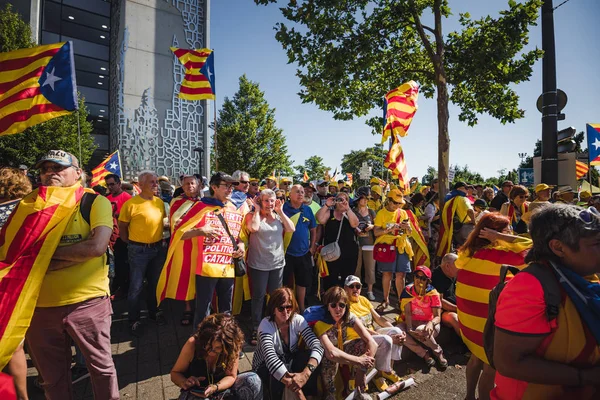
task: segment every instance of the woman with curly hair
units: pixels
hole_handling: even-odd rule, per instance
[[[10,215],[21,199],[32,190],[32,186],[28,178],[18,168],[3,167],[5,168],[0,168],[0,228],[4,225]]]
[[[205,318],[198,326],[198,330],[185,344],[170,374],[172,382],[181,388],[181,394],[178,400],[189,400],[198,398],[223,399],[256,400],[263,399],[261,380],[255,372],[238,373],[239,354],[244,340],[244,336],[235,319],[229,314],[212,314]]]

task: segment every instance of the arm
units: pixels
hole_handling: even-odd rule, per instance
[[[444,299],[442,295],[440,295],[441,297],[442,308],[444,311],[457,312],[457,306],[449,301],[445,299]]]
[[[439,325],[441,322],[441,308],[439,307],[432,307],[432,311],[434,316],[434,318],[426,324],[425,329],[427,336],[431,336],[433,334],[435,325]]]
[[[278,216],[280,217],[284,230],[284,232],[294,232],[295,230],[295,226],[294,224],[288,216],[283,212],[281,208],[280,209],[276,211]],[[311,237],[313,236],[311,233]]]
[[[519,237],[511,234],[505,234],[494,230],[489,228],[485,228],[480,231],[479,237],[489,240],[491,242],[498,241],[498,240],[510,243],[514,242]]]
[[[302,319],[299,324],[300,334],[306,344],[311,350],[311,354],[306,366],[302,372],[293,375],[291,389],[296,392],[304,386],[310,377],[311,372],[307,365],[311,365],[316,368],[322,359],[323,353],[323,348],[311,329],[303,318]]]
[[[129,239],[128,240],[129,235],[127,234],[129,234],[128,230],[129,222],[119,221],[118,220],[119,231],[119,235],[122,241],[126,243],[128,243]]]
[[[374,308],[371,308],[371,314],[376,324],[382,327],[393,327],[392,323],[388,320],[377,313]]]
[[[395,227],[389,228],[383,228],[379,226],[375,226],[374,229],[374,233],[375,237],[383,236],[384,235],[388,234],[395,229]]]
[[[246,226],[249,233],[254,233],[258,231],[260,226],[260,213],[257,209],[255,211],[248,213],[245,217]]]
[[[467,212],[468,217],[469,217],[472,224],[475,224],[475,217],[474,210],[471,208],[469,208]]]
[[[317,232],[317,228],[316,227],[310,229],[310,251],[313,256],[316,251]]]
[[[355,213],[349,208],[348,209],[346,213],[347,216],[351,227],[354,228],[358,227],[359,223],[359,220]]]
[[[171,380],[174,384],[183,389],[186,390],[194,386],[201,386],[201,381],[196,377],[185,378],[185,375],[194,356],[195,346],[195,339],[192,337],[185,343],[177,359],[177,360],[170,373]]]
[[[315,217],[318,223],[324,225],[326,224],[329,218],[330,214],[329,206],[330,208],[330,203],[332,203],[332,198],[328,198],[325,205],[322,206],[316,214]]]
[[[104,226],[99,226],[90,231],[90,237],[86,240],[70,245],[62,246],[58,247],[52,257],[52,261],[67,262],[72,262],[72,264],[64,263],[60,263],[64,267],[74,265],[101,256],[106,252],[112,231],[112,228]],[[52,263],[50,269],[60,269],[58,265],[53,266]]]
[[[372,336],[364,326],[359,318],[356,318],[354,324],[354,329],[361,338],[367,345],[367,354],[373,357],[375,356],[378,346]]]
[[[326,334],[322,334],[319,338],[324,349],[324,353],[327,359],[336,363],[341,364],[360,365],[359,357],[350,355],[339,349],[332,343]]]
[[[405,322],[407,329],[407,331],[413,331],[412,322],[412,315],[410,303],[409,301],[405,306],[404,308]]]

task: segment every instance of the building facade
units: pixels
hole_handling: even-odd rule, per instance
[[[77,86],[84,98],[94,130],[94,138],[98,147],[88,167],[92,168],[113,151],[120,150],[124,179],[131,179],[144,170],[155,170],[158,174],[175,178],[182,174],[209,171],[207,101],[195,102],[178,99],[179,89],[185,70],[169,47],[194,48],[209,47],[209,0],[7,0],[30,22],[34,35],[42,45],[70,40],[74,45]]]

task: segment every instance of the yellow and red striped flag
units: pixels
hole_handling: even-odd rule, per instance
[[[104,179],[106,175],[111,174],[115,174],[122,178],[121,169],[121,164],[119,155],[119,151],[117,150],[108,157],[101,163],[97,167],[92,170],[92,178],[91,182],[90,187],[95,187],[93,186],[100,185],[105,186]]]
[[[309,177],[306,171],[305,169],[303,177],[303,182],[307,182],[309,181]]]
[[[54,118],[68,114],[78,109],[77,92],[73,54],[73,47],[71,41],[41,46],[13,51],[0,54],[0,136],[19,133],[27,128]]]
[[[0,231],[0,370],[4,368],[23,339],[31,321],[37,301],[41,285],[52,257],[59,243],[63,233],[85,191],[80,184],[69,187],[40,187],[25,197],[19,204]]]
[[[190,100],[215,100],[216,95],[213,50],[205,48],[197,50],[189,50],[171,47],[171,50],[184,66],[186,71],[179,93],[179,98]]]
[[[404,192],[408,186],[408,175],[403,150],[397,137],[394,134],[392,137],[392,145],[388,153],[384,162],[384,166],[390,170],[394,178],[398,179],[399,183],[398,187]]]
[[[588,172],[589,170],[589,166],[585,163],[576,160],[576,178],[579,179],[583,178]]]
[[[415,81],[410,81],[404,84],[386,94],[384,100],[384,129],[382,137],[382,144],[391,136],[398,136],[403,137],[407,135],[409,127],[416,112],[419,87]]]
[[[353,184],[353,174],[351,173],[346,173],[346,175],[347,179],[346,179],[349,186],[352,186]]]

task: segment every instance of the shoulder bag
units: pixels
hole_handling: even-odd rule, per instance
[[[336,241],[328,244],[321,248],[320,254],[324,261],[329,262],[335,261],[339,258],[341,254],[341,250],[338,243],[343,223],[347,215],[343,214],[340,223],[337,236]]]
[[[243,257],[233,258],[234,271],[236,277],[240,277],[245,275],[247,271],[246,263]],[[226,221],[221,213],[218,213],[217,215],[223,226],[231,240],[234,251],[238,250],[237,242],[231,233],[229,229]]]

